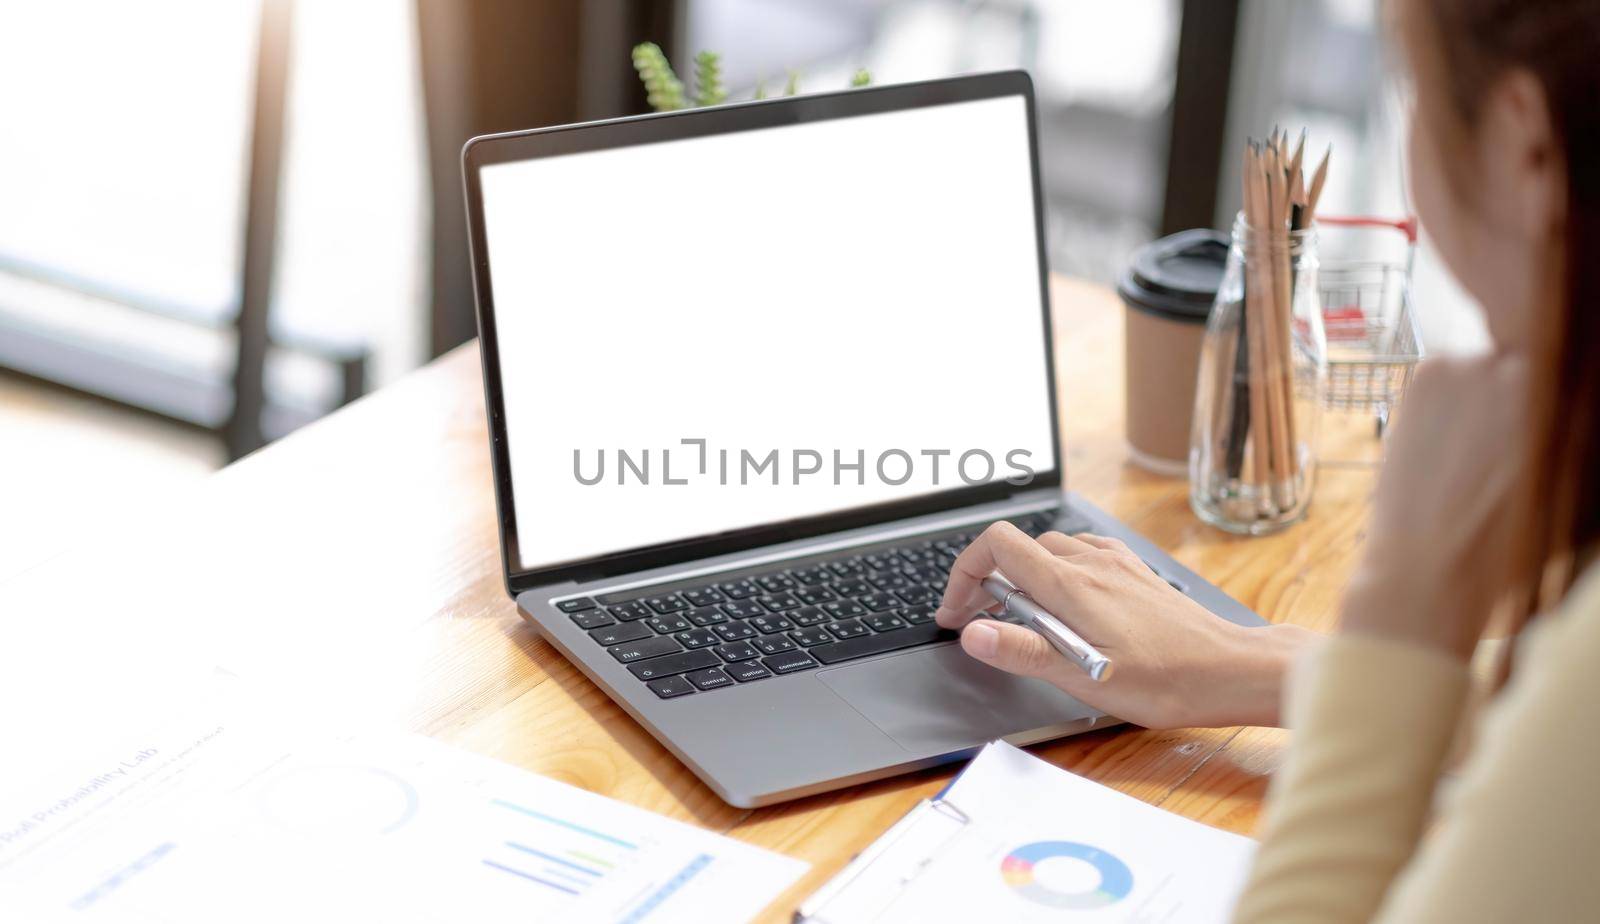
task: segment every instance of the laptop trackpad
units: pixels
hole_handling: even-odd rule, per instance
[[[823,670],[816,676],[870,721],[904,747],[917,753],[943,753],[977,746],[1000,737],[1051,726],[1080,726],[1061,728],[1061,732],[1078,730],[1098,713],[1043,681],[1012,676],[974,660],[954,644],[862,664]]]

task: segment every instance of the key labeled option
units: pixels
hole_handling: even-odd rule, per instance
[[[741,661],[724,667],[725,672],[741,683],[767,678],[773,675],[760,661]]]

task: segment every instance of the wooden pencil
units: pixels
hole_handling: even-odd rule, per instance
[[[1318,203],[1322,193],[1327,176],[1328,167],[1331,156],[1331,143],[1315,173],[1307,197],[1307,205],[1305,211],[1305,226],[1309,227],[1313,221]]]
[[[1271,297],[1263,336],[1267,343],[1265,354],[1267,365],[1261,371],[1268,393],[1268,411],[1271,416],[1273,437],[1272,453],[1274,478],[1272,488],[1275,499],[1280,509],[1293,506],[1292,489],[1295,452],[1292,446],[1292,422],[1290,365],[1288,361],[1289,263],[1287,228],[1289,205],[1282,153],[1281,148],[1269,154],[1266,175],[1269,201],[1268,224],[1261,256],[1268,274]]]
[[[1250,459],[1253,469],[1248,482],[1257,486],[1257,502],[1263,514],[1270,515],[1272,474],[1271,455],[1272,437],[1266,380],[1261,373],[1266,363],[1267,302],[1270,290],[1268,278],[1260,269],[1259,242],[1267,224],[1265,191],[1262,187],[1261,151],[1253,144],[1246,150],[1245,193],[1247,234],[1245,248],[1246,289],[1245,296],[1245,319],[1250,366]]]

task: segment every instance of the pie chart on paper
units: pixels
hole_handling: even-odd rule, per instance
[[[365,836],[389,834],[404,826],[416,813],[419,801],[417,791],[410,783],[386,769],[356,765],[324,765],[297,768],[278,775],[264,786],[258,797],[260,807],[267,818],[281,828],[306,836]]]
[[[1088,844],[1066,841],[1036,841],[1017,847],[1000,860],[1000,875],[1005,884],[1024,899],[1048,907],[1066,910],[1087,910],[1103,908],[1125,899],[1133,889],[1132,870],[1117,856]]]

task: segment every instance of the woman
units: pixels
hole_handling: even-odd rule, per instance
[[[1297,738],[1270,795],[1259,857],[1236,913],[1240,920],[1528,921],[1600,920],[1600,568],[1589,569],[1600,526],[1600,145],[1600,3],[1595,0],[1398,0],[1393,11],[1415,90],[1410,156],[1417,208],[1447,263],[1484,308],[1495,346],[1484,358],[1429,362],[1418,372],[1382,475],[1363,562],[1347,593],[1338,635],[1324,642],[1293,626],[1235,629],[1172,590],[1115,540],[1047,534],[1035,542],[1005,523],[989,529],[956,562],[938,621],[962,629],[962,646],[972,656],[1008,671],[1044,678],[1085,701],[1136,723],[1156,727],[1288,723]],[[1517,630],[1514,660],[1430,835],[1422,836],[1468,692],[1468,659],[1497,611]],[[1114,679],[1097,685],[1026,629],[973,616],[992,603],[977,582],[997,567],[1116,661]]]

